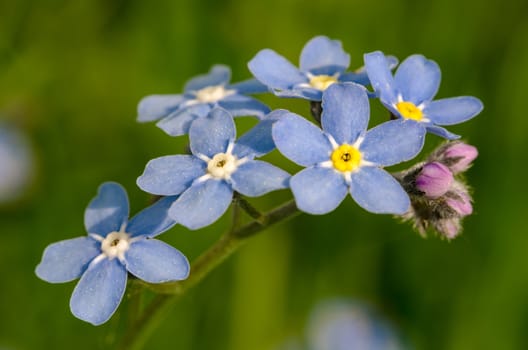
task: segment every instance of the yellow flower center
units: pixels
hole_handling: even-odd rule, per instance
[[[361,154],[358,149],[348,144],[342,144],[332,152],[331,156],[331,160],[333,165],[336,170],[343,172],[349,172],[355,170],[359,166],[361,159]]]
[[[326,90],[329,86],[337,82],[337,78],[333,76],[325,75],[317,75],[310,78],[309,84],[314,88],[322,91]]]
[[[421,121],[423,118],[423,114],[421,110],[414,104],[411,102],[403,101],[397,103],[396,106],[397,109],[400,113],[405,119],[411,119],[417,121]]]

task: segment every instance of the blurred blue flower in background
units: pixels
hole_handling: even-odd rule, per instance
[[[6,123],[0,123],[0,204],[14,201],[23,196],[25,192],[28,188],[33,178],[35,169],[34,156],[28,138],[19,129]]]
[[[305,327],[304,336],[291,337],[272,349],[275,350],[402,350],[410,348],[403,341],[395,325],[387,320],[384,316],[362,301],[344,298],[331,298],[320,301],[312,310]]]
[[[393,325],[372,310],[366,304],[345,299],[330,299],[324,301],[317,305],[310,318],[306,336],[308,341],[308,350],[402,350],[405,348],[396,331]]]
[[[168,217],[167,211],[175,197],[165,197],[140,212],[128,221],[129,211],[128,197],[122,186],[116,183],[108,182],[100,186],[97,196],[91,201],[85,212],[84,220],[88,235],[51,244],[45,249],[42,260],[36,269],[37,277],[51,283],[61,283],[81,278],[73,292],[70,302],[71,311],[76,317],[96,325],[104,323],[113,315],[121,301],[126,287],[128,272],[149,283],[158,283],[186,279],[190,269],[188,260],[181,252],[166,243],[152,238],[171,228],[176,223]]]
[[[156,125],[170,135],[175,136],[187,134],[191,124],[197,118],[204,117],[215,107],[221,107],[227,110],[234,116],[254,116],[260,119],[271,111],[266,105],[252,97],[244,96],[247,94],[267,92],[267,88],[255,79],[247,80],[239,83],[229,84],[231,77],[231,71],[229,67],[224,65],[214,65],[208,74],[195,77],[188,81],[185,85],[183,94],[169,95],[151,95],[142,99],[138,106],[138,121],[143,122],[153,121],[161,119]]]
[[[415,122],[422,126],[432,133],[447,139],[456,139],[461,137],[448,131],[439,125],[454,125],[469,120],[478,114],[483,108],[482,102],[475,97],[465,96],[441,99],[433,101],[440,85],[441,75],[440,69],[437,64],[421,55],[411,55],[401,63],[393,77],[384,54],[379,51],[365,54],[365,66],[373,88],[383,104],[395,117]]]

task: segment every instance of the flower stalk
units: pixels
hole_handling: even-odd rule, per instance
[[[191,266],[191,272],[188,278],[182,281],[158,284],[144,284],[158,294],[138,318],[128,329],[119,348],[124,349],[141,349],[156,326],[165,316],[172,305],[190,289],[203,280],[208,274],[229,257],[249,238],[263,231],[276,223],[284,221],[295,216],[300,213],[293,199],[262,215],[261,220],[255,219],[240,228],[234,226],[228,231],[212,246],[195,260]],[[238,199],[234,204],[240,205]]]

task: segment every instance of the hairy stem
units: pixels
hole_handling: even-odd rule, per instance
[[[265,225],[266,223],[266,217],[252,205],[244,198],[237,192],[235,192],[234,195],[233,202],[235,205],[234,209],[238,207],[239,208],[243,210],[252,218],[258,221],[260,224]]]
[[[283,221],[300,213],[295,204],[292,200],[262,215],[245,225],[239,228],[235,225],[212,246],[195,260],[191,267],[191,273],[187,279],[182,281],[159,284],[145,284],[158,294],[146,308],[136,322],[130,326],[121,343],[120,349],[141,349],[158,324],[167,314],[172,304],[198,283],[227,258],[233,254],[246,240],[276,223]]]

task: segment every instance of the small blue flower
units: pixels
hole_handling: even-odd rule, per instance
[[[325,214],[335,209],[349,193],[360,206],[373,213],[385,213],[402,214],[408,210],[410,204],[408,196],[398,182],[381,167],[395,164],[413,158],[423,147],[425,130],[416,123],[400,120],[395,120],[384,123],[366,132],[369,119],[369,102],[365,88],[354,83],[333,84],[324,92],[322,102],[323,111],[321,119],[322,130],[298,115],[291,113],[285,115],[272,126],[272,135],[278,150],[289,159],[305,168],[291,178],[290,184],[298,209],[313,214]]]
[[[73,292],[70,302],[71,311],[78,318],[96,325],[106,322],[116,310],[123,296],[127,281],[127,272],[149,283],[158,283],[186,279],[190,270],[187,258],[180,252],[166,243],[152,238],[171,228],[176,223],[168,217],[167,210],[176,197],[166,197],[140,212],[128,222],[129,208],[128,198],[124,189],[117,183],[107,182],[100,186],[97,196],[91,201],[85,212],[84,220],[88,235],[51,244],[45,249],[42,260],[36,269],[37,277],[51,283],[61,283],[81,278]]]
[[[402,62],[393,77],[387,66],[387,61],[382,52],[377,51],[365,55],[365,66],[373,88],[383,104],[390,110],[392,114],[399,118],[410,120],[421,125],[430,132],[447,139],[456,139],[460,137],[448,131],[439,125],[454,125],[470,119],[477,115],[483,108],[482,102],[475,97],[467,96],[448,98],[432,101],[439,87],[441,77],[441,73],[437,64],[421,55],[412,55]]]
[[[175,155],[162,157],[151,160],[147,165],[143,174],[138,178],[137,183],[142,190],[159,195],[181,195],[172,205],[169,210],[169,215],[179,223],[191,229],[197,229],[213,223],[228,209],[233,196],[233,191],[252,197],[259,196],[271,191],[287,187],[288,173],[266,162],[253,160],[254,157],[264,155],[275,148],[271,135],[271,125],[287,111],[278,110],[271,113],[235,143],[236,129],[231,115],[223,108],[214,108],[208,117],[198,119],[192,124],[189,133],[191,155]]]
[[[261,102],[245,95],[253,93],[266,92],[267,88],[255,79],[249,80],[234,84],[229,84],[231,76],[231,71],[229,67],[222,65],[214,65],[208,74],[195,77],[187,82],[184,88],[184,94],[168,95],[151,95],[142,99],[138,106],[138,121],[143,122],[158,120],[157,126],[172,136],[177,136],[187,134],[191,124],[195,119],[206,116],[213,108],[218,106],[227,110],[234,116],[254,116],[260,119],[271,110]]]
[[[318,36],[311,39],[303,48],[300,57],[300,70],[283,57],[270,49],[261,50],[248,64],[249,69],[258,80],[269,87],[275,95],[283,97],[292,97],[301,98],[313,101],[321,101],[323,91],[331,85],[337,82],[354,82],[364,85],[369,85],[368,76],[362,67],[353,73],[345,73],[350,63],[350,57],[343,49],[340,41],[332,40],[325,36]],[[393,57],[388,57],[389,65],[396,66],[397,60]]]

